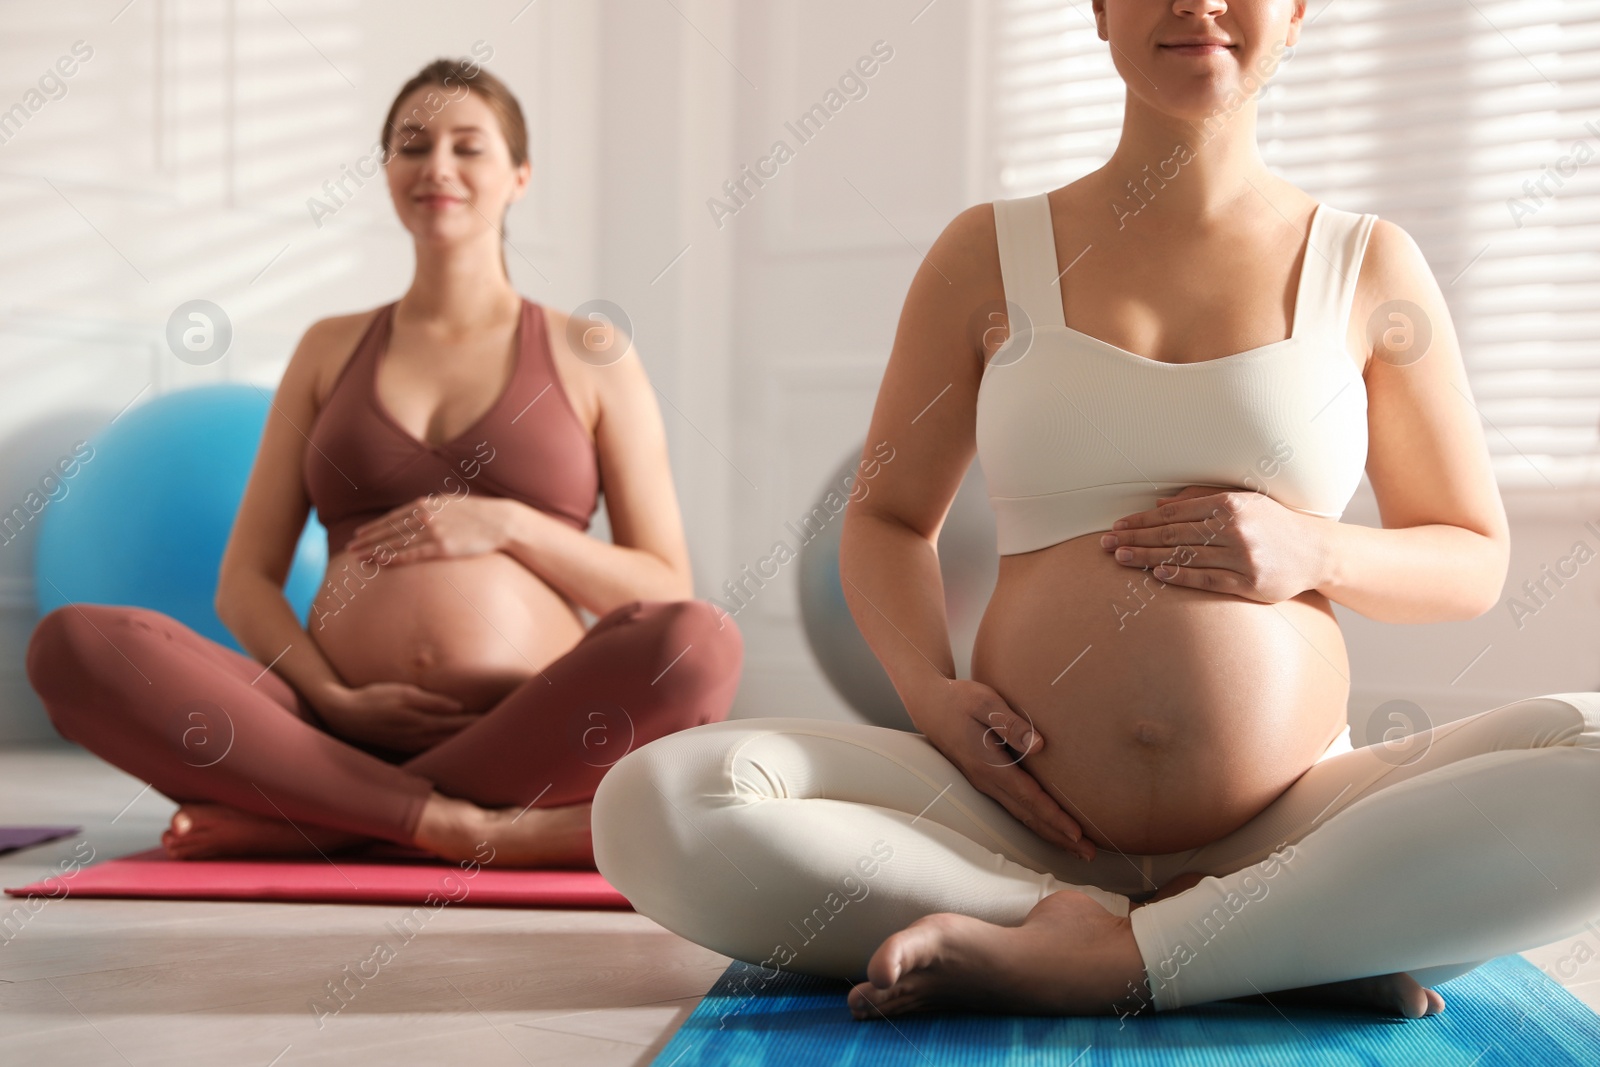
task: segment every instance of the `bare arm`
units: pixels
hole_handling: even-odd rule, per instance
[[[1095,852],[1077,825],[1018,761],[1043,747],[1046,740],[990,687],[955,675],[936,546],[939,532],[976,449],[976,400],[985,359],[1004,337],[1003,329],[987,330],[986,310],[1004,308],[992,205],[968,208],[947,227],[919,267],[905,301],[892,350],[872,416],[864,463],[883,442],[895,451],[873,480],[871,491],[848,504],[841,534],[840,567],[842,590],[859,629],[886,670],[915,725],[969,780],[1045,840],[1090,858]]]
[[[839,553],[842,590],[858,626],[914,720],[926,692],[940,689],[955,676],[936,542],[945,517],[975,452],[975,407],[985,354],[972,344],[968,318],[983,301],[986,280],[980,259],[986,233],[998,278],[998,253],[994,249],[992,207],[984,205],[967,210],[947,227],[918,268],[903,305],[893,346],[871,419],[864,461],[876,442],[887,442],[897,457],[874,478],[871,492],[846,507]]]
[[[1424,256],[1405,231],[1381,219],[1374,229],[1368,251],[1374,307],[1392,300],[1407,300],[1419,308],[1432,332],[1431,343],[1423,355],[1393,347],[1404,336],[1384,332],[1409,325],[1398,319],[1375,323],[1366,372],[1369,432],[1368,475],[1378,502],[1383,529],[1344,523],[1327,523],[1324,575],[1315,588],[1329,598],[1378,621],[1418,623],[1473,618],[1491,609],[1499,598],[1508,566],[1509,538],[1506,519],[1447,305]]]
[[[597,390],[601,409],[595,435],[613,543],[593,538],[518,502],[508,543],[502,549],[568,598],[599,616],[635,599],[678,600],[693,597],[692,576],[679,505],[673,484],[663,423],[648,376],[631,342],[626,352],[612,363],[600,359],[582,362]],[[564,315],[549,312],[551,345],[564,348],[570,335]],[[596,339],[598,345],[616,343],[616,338]],[[591,339],[596,332],[585,330],[582,337]]]
[[[267,416],[261,442],[222,561],[214,604],[218,616],[252,657],[271,666],[320,711],[343,690],[344,683],[300,622],[284,594],[284,585],[311,506],[301,475],[301,464],[317,409],[317,385],[326,354],[353,348],[367,315],[356,315],[324,320],[313,325],[302,338],[280,382]]]

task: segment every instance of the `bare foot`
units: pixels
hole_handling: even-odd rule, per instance
[[[1438,1014],[1444,1010],[1446,1004],[1438,991],[1422,986],[1406,972],[1389,974],[1279,991],[1267,995],[1242,997],[1237,999],[1273,1004],[1330,1005],[1372,1008],[1381,1013],[1413,1019]],[[1150,899],[1133,905],[1134,908],[1173,896],[1198,884],[1206,876],[1193,872],[1180,875],[1167,883]]]
[[[1239,999],[1250,1001],[1264,1001],[1276,1005],[1285,1003],[1318,1006],[1331,1005],[1370,1008],[1387,1015],[1396,1015],[1411,1019],[1438,1014],[1444,1010],[1445,1003],[1438,991],[1422,986],[1406,972],[1388,974],[1275,992],[1264,996],[1250,996]]]
[[[454,861],[476,860],[483,864],[507,867],[594,868],[589,803],[557,807],[487,809],[463,800],[434,793],[429,797],[415,834],[415,846]]]
[[[949,912],[924,917],[886,940],[873,955],[867,969],[869,980],[856,985],[847,997],[853,1015],[860,1020],[940,1008],[959,1008],[1023,1014],[1110,1014],[1146,983],[1143,963],[1127,918],[1114,916],[1086,895],[1067,889],[1041,899],[1019,927],[1005,927]]]
[[[219,803],[184,803],[173,816],[169,828],[161,834],[161,842],[170,858],[184,860],[252,856],[309,856],[336,851],[370,839],[358,835],[311,825],[296,826],[277,818],[269,818]]]

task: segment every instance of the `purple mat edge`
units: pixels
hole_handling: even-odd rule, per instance
[[[66,826],[40,825],[38,826],[0,826],[0,854],[16,851],[82,832],[83,826]]]

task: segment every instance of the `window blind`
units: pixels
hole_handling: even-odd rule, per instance
[[[1317,0],[1309,5],[1301,37],[1259,99],[1258,139],[1267,166],[1318,199],[1345,210],[1375,213],[1407,229],[1425,253],[1449,305],[1497,476],[1504,487],[1558,490],[1600,486],[1600,0]],[[1090,0],[991,0],[989,157],[997,196],[1025,196],[1065,184],[1101,166],[1117,145],[1125,91],[1106,44],[1096,36]]]

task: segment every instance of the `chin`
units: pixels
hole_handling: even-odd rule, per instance
[[[1248,95],[1243,87],[1233,83],[1221,84],[1211,80],[1197,84],[1190,79],[1181,85],[1165,87],[1151,103],[1162,112],[1200,127],[1202,136],[1205,122],[1229,115],[1241,109]]]
[[[469,240],[473,235],[460,225],[439,220],[429,220],[425,219],[408,228],[416,240],[425,243],[445,247]]]

